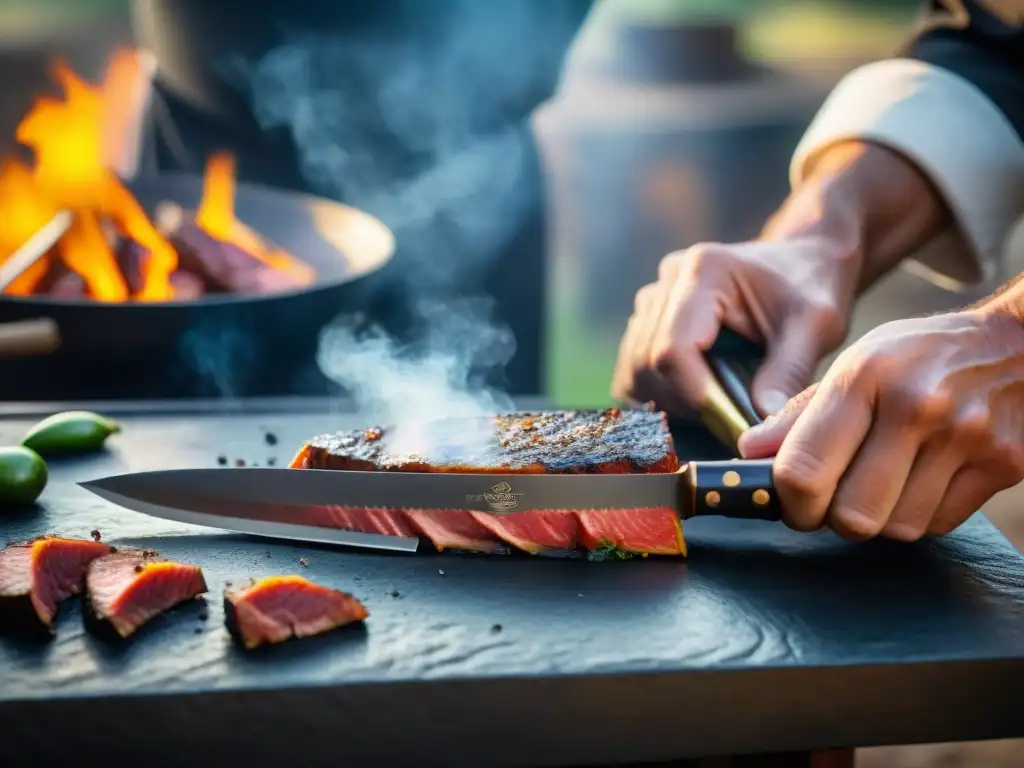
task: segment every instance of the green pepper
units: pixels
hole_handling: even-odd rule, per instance
[[[39,454],[28,448],[21,446],[0,447],[0,505],[9,507],[30,505],[36,501],[46,486],[48,478],[48,470],[45,462]]]
[[[44,457],[88,452],[101,449],[110,435],[120,432],[120,424],[98,414],[86,411],[68,411],[47,417],[30,429],[21,442],[22,446],[32,449]]]

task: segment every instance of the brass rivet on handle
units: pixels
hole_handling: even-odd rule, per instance
[[[722,475],[722,483],[727,487],[734,487],[739,485],[741,481],[739,473],[730,469]]]
[[[708,491],[705,495],[705,502],[709,507],[714,508],[718,506],[721,500],[720,494],[716,491]]]
[[[768,505],[770,501],[770,495],[768,491],[763,489],[756,489],[752,495],[752,500],[755,505],[761,507]]]

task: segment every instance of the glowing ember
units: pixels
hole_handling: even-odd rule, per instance
[[[11,159],[3,165],[0,177],[0,263],[63,209],[72,212],[72,225],[53,251],[27,270],[5,292],[11,295],[29,295],[41,289],[58,256],[64,267],[82,278],[90,298],[105,302],[163,301],[175,298],[175,285],[208,283],[206,274],[181,274],[175,242],[160,232],[119,177],[132,172],[142,114],[148,96],[153,65],[151,55],[126,49],[113,55],[100,87],[83,81],[62,61],[54,65],[54,77],[64,93],[62,98],[40,97],[18,126],[15,138],[35,153],[31,168]],[[291,285],[311,284],[315,273],[308,265],[268,243],[234,217],[235,174],[233,157],[223,152],[210,158],[205,178],[203,199],[194,224],[209,237],[212,249],[222,242],[241,250],[234,262],[246,267],[249,260],[258,269],[273,268]],[[139,249],[134,297],[115,254],[118,238],[134,243]],[[219,290],[208,284],[204,290]]]

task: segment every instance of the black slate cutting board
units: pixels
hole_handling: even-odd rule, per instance
[[[216,466],[217,457],[284,464],[302,441],[313,433],[354,425],[351,415],[307,412],[281,416],[251,415],[131,416],[107,454],[55,463],[41,509],[0,519],[0,538],[19,539],[46,532],[85,537],[98,528],[106,542],[146,546],[203,567],[212,592],[206,600],[162,616],[127,643],[110,644],[84,633],[78,601],[67,602],[57,622],[57,638],[44,646],[0,637],[0,765],[77,763],[94,749],[110,764],[198,765],[230,760],[259,764],[453,764],[603,764],[712,754],[1024,735],[1016,704],[1024,687],[1024,560],[981,515],[950,538],[913,545],[847,545],[828,533],[800,535],[773,524],[706,519],[686,524],[690,560],[639,560],[606,563],[448,554],[390,555],[281,543],[153,520],[108,504],[73,485],[77,481],[124,471],[177,466]],[[372,612],[366,626],[255,653],[235,649],[224,628],[220,592],[228,580],[293,572],[356,594]],[[29,421],[0,421],[0,442],[12,442]]]

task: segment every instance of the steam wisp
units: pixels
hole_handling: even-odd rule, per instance
[[[493,429],[483,417],[515,406],[506,394],[486,384],[487,374],[505,365],[514,352],[515,343],[509,330],[491,321],[491,301],[480,299],[454,302],[420,302],[416,315],[422,319],[421,335],[415,343],[402,346],[375,325],[362,330],[363,317],[341,318],[322,331],[318,355],[320,370],[352,397],[359,413],[370,423],[390,428],[386,434],[386,450],[399,455],[417,454],[443,457],[449,453],[467,459],[494,448]],[[458,432],[446,433],[437,422],[458,416]]]

